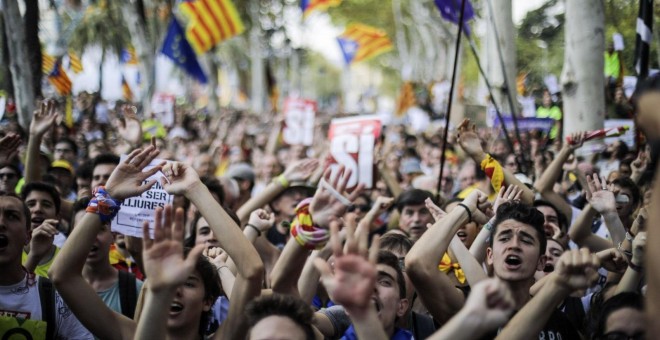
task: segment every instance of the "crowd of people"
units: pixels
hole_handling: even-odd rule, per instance
[[[349,187],[351,169],[332,167],[326,138],[329,120],[319,117],[312,146],[284,145],[279,136],[282,117],[225,110],[213,115],[178,106],[169,122],[126,105],[108,111],[83,98],[77,102],[74,122],[63,120],[63,105],[52,100],[43,101],[24,132],[10,113],[1,122],[0,165],[0,336],[40,339],[480,339],[645,339],[660,335],[660,327],[646,317],[660,311],[660,268],[655,257],[660,250],[645,245],[659,243],[660,234],[652,229],[660,220],[659,212],[650,207],[660,205],[660,181],[654,181],[660,140],[660,77],[651,77],[639,86],[633,104],[647,141],[635,151],[619,141],[596,156],[581,152],[585,132],[550,139],[527,133],[511,147],[493,129],[478,129],[467,119],[445,137],[437,129],[414,135],[403,125],[386,125],[376,147],[374,184]],[[144,222],[142,238],[120,234],[110,226],[125,201],[154,187],[160,174],[159,186],[173,196],[172,204],[155,208],[153,225]],[[440,167],[443,143],[447,143],[445,167]]]

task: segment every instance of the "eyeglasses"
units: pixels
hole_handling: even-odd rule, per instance
[[[405,257],[398,257],[398,263],[400,268],[402,272],[405,272]]]
[[[0,180],[12,180],[16,178],[18,176],[14,173],[0,173]]]
[[[644,332],[639,332],[631,336],[621,331],[614,331],[605,334],[601,337],[598,339],[605,340],[642,340],[646,337]]]
[[[371,208],[371,206],[369,205],[352,205],[347,208],[348,213],[349,212],[354,212],[357,210],[358,210],[364,213],[368,212]]]
[[[72,149],[62,148],[56,148],[54,151],[58,153],[66,153],[73,152],[73,150]]]

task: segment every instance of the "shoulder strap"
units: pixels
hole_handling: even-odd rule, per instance
[[[119,291],[122,314],[131,319],[133,319],[136,306],[137,302],[137,292],[136,294],[137,287],[136,278],[134,274],[121,270],[118,271],[119,275]]]
[[[46,339],[54,339],[56,319],[55,321],[55,291],[51,281],[43,277],[38,277],[38,286],[41,305],[42,316],[42,320],[46,322],[47,327],[46,334]]]

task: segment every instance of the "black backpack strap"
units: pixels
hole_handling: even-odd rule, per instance
[[[137,287],[136,278],[134,274],[122,270],[118,270],[119,287],[119,291],[122,314],[131,319],[133,319],[136,306],[137,302]]]
[[[55,307],[55,290],[53,286],[51,281],[43,277],[38,277],[38,286],[41,305],[42,316],[42,320],[46,322],[47,326],[46,335],[46,339],[55,339],[55,326],[56,322],[55,317]]]

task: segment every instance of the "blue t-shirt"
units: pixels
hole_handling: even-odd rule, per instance
[[[119,290],[119,280],[117,280],[113,286],[105,291],[97,292],[97,294],[109,308],[118,313],[123,314],[121,307],[121,300]],[[136,296],[139,296],[140,291],[144,283],[140,280],[136,279]]]

